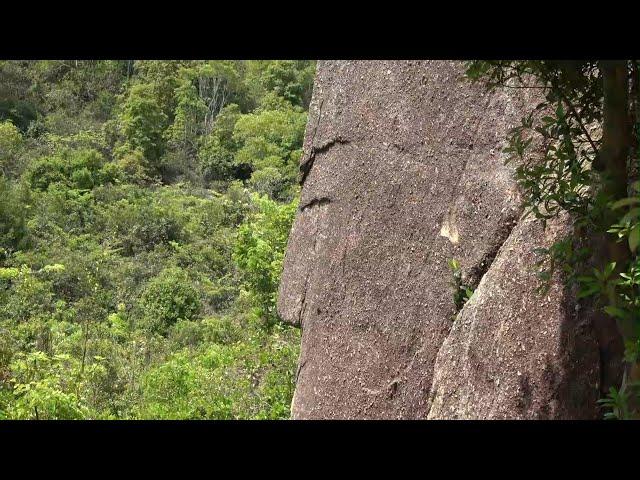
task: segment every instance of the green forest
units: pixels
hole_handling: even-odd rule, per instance
[[[288,419],[299,350],[299,331],[280,322],[274,307],[287,239],[299,198],[298,169],[316,63],[309,61],[77,61],[0,61],[0,363],[0,419]]]

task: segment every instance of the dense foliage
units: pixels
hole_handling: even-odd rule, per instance
[[[315,64],[304,61],[1,61],[0,66],[0,418],[21,419],[137,418],[178,419],[215,418],[288,418],[298,352],[299,333],[278,321],[275,304],[284,250],[298,199],[297,173]]]

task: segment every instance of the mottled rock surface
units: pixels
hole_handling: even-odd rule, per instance
[[[447,263],[452,257],[460,261],[466,283],[477,285],[520,217],[520,202],[511,167],[505,167],[502,149],[508,128],[517,124],[526,107],[535,104],[530,91],[518,90],[490,94],[462,78],[463,68],[461,62],[441,61],[319,61],[305,140],[305,155],[301,162],[304,185],[298,214],[291,232],[279,294],[278,311],[284,320],[302,327],[302,348],[292,412],[294,418],[427,418],[431,404],[442,406],[440,417],[484,415],[478,411],[455,406],[430,394],[436,358],[454,323],[456,313],[451,286],[452,275]],[[442,353],[439,362],[443,399],[450,383]],[[504,416],[524,416],[500,410]],[[518,293],[510,302],[522,302]]]
[[[567,221],[555,219],[544,230],[541,223],[530,218],[517,225],[501,249],[470,300],[464,305],[437,356],[434,370],[429,419],[581,419],[598,418],[597,403],[599,391],[598,349],[588,318],[577,309],[573,293],[564,288],[560,278],[554,279],[548,292],[541,294],[536,291],[540,284],[534,265],[539,258],[533,252],[534,248],[547,247],[567,233],[570,227]]]

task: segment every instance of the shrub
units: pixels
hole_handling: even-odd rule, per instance
[[[297,206],[297,200],[284,205],[274,201],[265,196],[254,195],[253,199],[255,203],[256,211],[239,229],[233,257],[242,274],[242,278],[245,286],[252,295],[259,310],[259,315],[269,324],[273,324],[277,317],[275,308],[279,281],[282,269],[286,244]]]
[[[143,327],[155,333],[165,336],[172,325],[181,320],[191,320],[195,318],[201,309],[200,297],[198,291],[193,287],[184,270],[175,267],[171,267],[164,270],[157,276],[149,282],[142,295],[139,306],[142,311]]]
[[[21,248],[26,241],[28,232],[26,222],[26,213],[24,207],[24,202],[23,195],[19,187],[11,183],[3,177],[0,176],[0,215],[0,259],[3,255],[3,251],[9,252]]]
[[[18,128],[9,121],[0,122],[0,174],[7,174],[15,169],[16,158],[23,143],[23,138]]]
[[[112,166],[104,170],[105,163],[102,154],[98,151],[89,149],[77,150],[71,150],[67,149],[56,155],[40,158],[31,165],[26,173],[27,179],[32,188],[41,191],[46,191],[50,186],[55,184],[74,189],[89,190],[96,186],[115,181]]]

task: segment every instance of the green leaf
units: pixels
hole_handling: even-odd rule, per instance
[[[640,207],[636,207],[627,212],[621,220],[621,223],[629,222],[636,218],[640,218]]]
[[[616,266],[616,262],[612,262],[606,265],[604,272],[604,278],[608,278],[613,272],[614,271]]]
[[[577,279],[579,282],[584,283],[591,283],[595,282],[595,279],[593,277],[587,276],[578,276]]]
[[[631,252],[635,253],[640,243],[640,225],[636,225],[631,232],[628,239],[629,245]]]
[[[636,197],[627,197],[629,198],[624,198],[613,203],[611,207],[612,209],[616,209],[631,205],[640,203],[640,198]]]
[[[577,293],[577,298],[579,299],[584,298],[590,296],[599,291],[599,289],[597,286],[593,286],[579,291],[578,295]]]
[[[613,317],[618,318],[625,320],[626,320],[630,317],[629,312],[626,311],[618,307],[610,306],[606,306],[605,308],[604,306],[604,311],[609,315]]]

